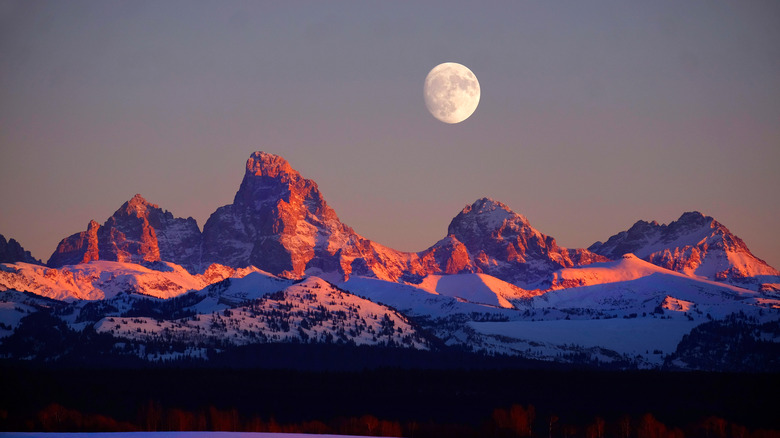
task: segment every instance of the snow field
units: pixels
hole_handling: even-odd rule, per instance
[[[586,348],[600,347],[631,356],[643,356],[654,355],[654,351],[659,350],[665,355],[673,352],[684,335],[700,323],[683,319],[634,318],[630,319],[614,318],[612,319],[588,320],[517,321],[501,322],[469,322],[469,326],[480,333],[490,335],[499,335],[522,340],[551,345],[568,344],[578,345]]]
[[[217,345],[221,342],[239,345],[261,342],[352,342],[358,345],[381,345],[389,343],[420,349],[428,348],[403,316],[379,304],[339,291],[323,280],[315,277],[310,277],[276,293],[251,301],[239,306],[174,320],[158,320],[146,317],[106,317],[94,325],[97,332],[109,332],[120,338],[139,340],[152,340],[166,342],[184,342],[197,345]],[[237,287],[227,289],[227,294],[235,299]],[[202,308],[204,304],[200,303],[194,307]]]
[[[289,433],[265,433],[243,432],[218,432],[211,431],[207,432],[123,432],[101,433],[45,433],[33,432],[29,433],[9,432],[0,432],[0,437],[5,438],[191,438],[300,438],[362,438],[358,436],[327,435],[313,434]]]

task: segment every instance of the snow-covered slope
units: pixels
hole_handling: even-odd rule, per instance
[[[418,287],[429,292],[448,296],[475,303],[486,304],[506,308],[515,308],[513,301],[530,298],[535,294],[486,274],[457,274],[453,275],[432,275],[425,277]]]
[[[497,308],[501,281],[482,274],[430,276],[417,285],[389,283],[375,279],[353,277],[340,286],[359,295],[390,305],[416,318],[432,333],[449,345],[459,345],[479,351],[500,353],[561,362],[616,363],[626,366],[655,367],[662,365],[685,335],[702,323],[740,313],[764,322],[780,319],[780,295],[761,293],[664,269],[628,254],[620,260],[558,270],[553,276],[554,289],[544,291],[522,291],[517,299],[505,299],[517,309]]]
[[[198,313],[209,313],[237,306],[247,301],[259,299],[267,294],[279,291],[295,284],[294,280],[277,277],[262,271],[256,271],[241,277],[228,278],[210,285],[199,291],[189,293],[197,303],[186,307]]]
[[[21,320],[28,315],[36,312],[41,308],[49,308],[52,304],[51,300],[37,295],[15,291],[4,291],[0,293],[0,338],[11,335],[18,326]]]
[[[415,285],[390,282],[372,278],[354,276],[345,282],[339,284],[339,287],[359,296],[366,298],[372,301],[390,306],[409,316],[422,317],[430,319],[463,318],[467,316],[480,315],[487,318],[497,317],[502,318],[515,313],[514,309],[507,309],[492,305],[466,301]]]
[[[113,297],[122,292],[143,294],[161,298],[175,297],[191,290],[199,290],[211,283],[233,276],[242,276],[258,270],[254,268],[240,270],[216,265],[209,268],[204,274],[193,275],[182,267],[169,262],[157,262],[144,265],[107,261],[93,261],[88,263],[64,266],[58,269],[24,263],[0,264],[0,290],[13,290],[31,292],[42,296],[59,300],[99,300]]]
[[[660,267],[640,259],[633,254],[628,253],[614,261],[595,263],[587,266],[561,269],[552,274],[552,283],[550,289],[555,290],[583,286],[629,281],[659,273],[670,275],[685,276],[683,275]]]
[[[485,197],[463,208],[450,223],[445,237],[426,250],[415,253],[400,252],[363,238],[339,219],[313,181],[305,178],[280,156],[257,151],[247,159],[244,177],[232,203],[216,210],[200,233],[194,220],[177,218],[138,195],[121,206],[103,225],[92,220],[86,231],[64,238],[49,261],[55,268],[26,263],[0,264],[0,337],[9,336],[19,326],[54,323],[89,336],[93,327],[122,339],[121,345],[144,357],[151,357],[138,346],[155,345],[156,355],[173,343],[186,348],[178,353],[202,357],[206,348],[270,342],[334,342],[428,348],[429,334],[439,339],[433,344],[559,361],[595,360],[655,367],[694,326],[738,315],[739,324],[775,324],[780,318],[780,273],[753,255],[739,238],[712,218],[693,211],[668,225],[640,221],[628,230],[586,249],[566,249],[530,225],[528,219],[499,202]],[[40,302],[19,290],[66,302]],[[23,251],[15,246],[10,248],[15,261]]]
[[[660,366],[673,353],[685,335],[700,324],[738,314],[762,323],[780,320],[780,298],[712,281],[687,276],[660,268],[643,266],[641,260],[630,258],[613,264],[627,265],[631,268],[623,270],[600,266],[578,268],[585,272],[576,273],[565,269],[564,277],[590,283],[590,285],[549,291],[528,301],[526,311],[506,321],[470,321],[467,326],[474,331],[468,341],[484,350],[525,356],[545,360],[625,363],[645,368]],[[780,342],[779,338],[770,342]]]
[[[595,242],[588,250],[615,259],[626,253],[634,253],[640,258],[662,267],[679,272],[756,289],[760,289],[765,284],[780,283],[780,272],[752,254],[745,243],[716,220],[697,212],[684,213],[677,221],[662,225],[655,222],[638,221],[629,229],[612,236],[605,242]]]
[[[184,318],[160,321],[149,317],[107,317],[97,322],[94,327],[98,332],[109,333],[119,338],[162,343],[186,343],[191,345],[212,346],[275,342],[304,342],[353,343],[357,345],[392,345],[426,350],[429,345],[403,315],[386,307],[338,289],[322,279],[311,277],[272,293],[263,293],[273,280],[254,275],[237,285],[231,282],[220,295],[236,297],[236,291],[245,291],[240,305],[208,312],[208,304],[197,303],[198,314]],[[258,285],[258,289],[251,288],[252,284]]]
[[[584,249],[569,249],[558,246],[554,238],[546,235],[533,228],[525,217],[512,211],[509,207],[497,201],[483,197],[465,208],[453,219],[448,228],[449,247],[453,248],[453,256],[449,256],[460,262],[452,265],[454,269],[440,269],[429,273],[485,273],[510,283],[529,288],[547,280],[549,275],[554,271],[561,268],[588,264],[609,259]]]
[[[585,309],[613,316],[624,316],[630,313],[661,313],[660,308],[672,311],[691,310],[700,315],[709,314],[713,317],[719,318],[738,311],[757,311],[761,308],[780,307],[780,300],[774,297],[729,285],[682,275],[671,272],[666,273],[659,272],[637,278],[638,279],[556,290],[534,298],[533,305],[538,308],[554,309],[560,311],[568,309]]]

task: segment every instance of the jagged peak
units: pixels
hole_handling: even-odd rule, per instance
[[[463,244],[454,235],[450,234],[436,242],[431,248],[443,248],[455,246]]]
[[[699,220],[702,218],[706,218],[708,216],[706,216],[702,213],[698,211],[694,210],[695,211],[685,212],[683,213],[678,220],[680,221]]]
[[[722,225],[713,218],[698,211],[689,211],[682,214],[678,219],[667,224],[661,224],[654,220],[650,221],[640,220],[636,222],[625,232],[617,233],[620,235],[627,232],[630,236],[656,229],[683,230],[691,228],[703,227],[709,225],[710,228],[715,228]]]
[[[484,197],[476,200],[473,204],[465,206],[461,213],[469,213],[473,212],[478,214],[496,210],[501,209],[506,211],[511,212],[511,209],[506,205],[500,202],[488,197]]]
[[[711,229],[720,234],[728,235],[732,234],[727,228],[710,216],[705,215],[697,211],[692,211],[683,213],[680,218],[668,225],[668,229],[674,233],[686,233],[704,229]]]
[[[20,243],[13,238],[6,239],[1,233],[0,236],[0,263],[11,263],[22,262],[42,265],[41,261],[33,257],[30,251],[25,250]]]
[[[631,233],[632,232],[642,231],[650,229],[654,229],[662,226],[655,220],[651,221],[639,220],[633,224],[627,231]]]
[[[138,216],[143,215],[150,209],[159,209],[158,205],[150,203],[140,194],[136,194],[128,201],[123,204],[113,215],[133,215]]]
[[[473,204],[465,206],[458,216],[493,216],[497,212],[508,217],[517,218],[526,225],[528,225],[528,221],[526,217],[511,210],[506,204],[488,197],[484,197],[477,200]]]
[[[140,194],[136,194],[126,203],[130,206],[137,207],[135,206],[145,207],[150,206],[158,208],[158,206],[149,202]]]
[[[300,177],[299,172],[292,168],[287,160],[278,155],[268,153],[261,151],[256,151],[249,156],[246,165],[246,176],[265,176],[275,178],[285,176],[296,177]]]
[[[710,225],[712,228],[716,222],[713,217],[707,216],[702,213],[698,211],[684,212],[677,221],[678,224],[682,224],[695,226],[699,226]]]
[[[690,212],[685,212],[678,218],[676,222],[686,223],[697,222],[702,222],[708,219],[711,220],[713,218],[705,216],[705,215],[698,211],[688,211]]]
[[[452,220],[448,228],[448,235],[456,235],[459,239],[463,236],[468,235],[474,236],[486,233],[491,233],[505,226],[505,224],[512,223],[513,227],[520,228],[530,227],[528,220],[523,216],[514,212],[506,205],[490,198],[485,197],[477,200],[474,203],[463,208],[459,214]]]

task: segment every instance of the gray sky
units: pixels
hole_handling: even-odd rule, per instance
[[[194,216],[201,227],[216,208],[232,202],[251,151],[262,150],[283,156],[306,177],[315,180],[342,220],[366,237],[400,250],[420,251],[445,236],[449,221],[465,206],[483,195],[502,201],[564,247],[585,247],[625,229],[641,218],[667,223],[694,209],[716,218],[745,240],[755,255],[780,268],[780,197],[780,3],[774,1],[706,2],[458,2],[19,1],[0,0],[0,232],[16,239],[45,262],[61,238],[84,229],[92,218],[101,223],[136,192],[180,217]],[[448,125],[433,119],[424,106],[422,87],[427,71],[446,60],[466,64],[480,80],[482,95],[477,111],[462,124]]]

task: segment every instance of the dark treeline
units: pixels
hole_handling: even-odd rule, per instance
[[[6,365],[0,371],[0,430],[41,430],[46,431],[203,430],[275,431],[425,437],[441,436],[638,437],[775,437],[780,428],[776,399],[780,385],[777,374],[750,374],[528,369],[373,369],[361,371],[304,371],[245,368],[40,368]]]

